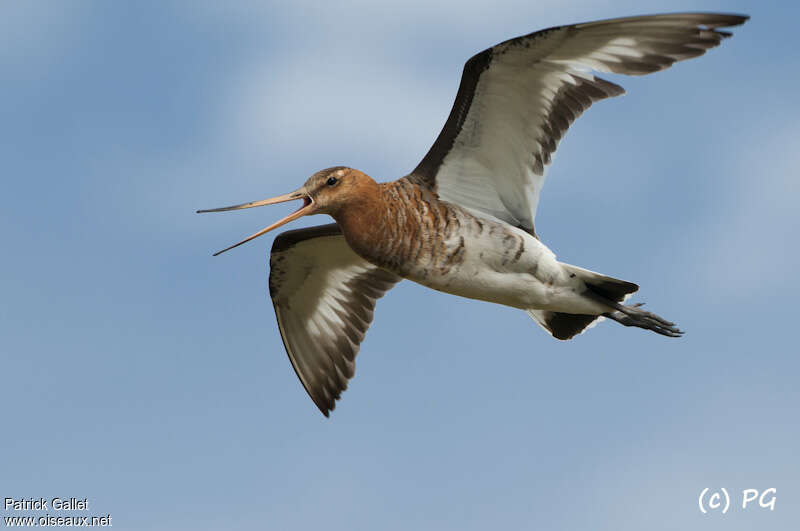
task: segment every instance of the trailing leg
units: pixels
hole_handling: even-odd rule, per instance
[[[644,303],[640,303],[628,306],[608,301],[605,303],[617,309],[616,311],[603,314],[604,316],[613,320],[625,326],[632,326],[650,330],[659,334],[670,337],[679,337],[684,333],[672,323],[655,314],[639,309]]]

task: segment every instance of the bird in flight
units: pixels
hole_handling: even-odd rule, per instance
[[[360,170],[339,166],[316,172],[296,191],[269,199],[201,212],[230,211],[297,200],[303,204],[293,213],[214,256],[303,216],[323,213],[332,217],[336,223],[284,232],[274,240],[270,257],[269,289],[283,342],[296,374],[320,411],[327,417],[355,372],[355,358],[373,316],[376,301],[403,278],[443,292],[522,309],[553,337],[566,341],[604,317],[673,338],[682,333],[674,324],[636,305],[623,304],[638,285],[561,262],[537,237],[534,219],[547,168],[558,143],[572,122],[595,102],[625,93],[621,86],[594,76],[592,71],[638,76],[666,69],[677,61],[700,56],[732,34],[720,29],[745,23],[747,16],[709,13],[683,13],[621,18],[555,27],[508,40],[483,51],[467,60],[452,110],[432,147],[411,173],[392,182],[378,183]]]

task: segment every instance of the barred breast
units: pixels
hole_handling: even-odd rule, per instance
[[[405,179],[381,184],[383,213],[374,219],[368,231],[360,231],[360,236],[344,234],[353,249],[371,263],[433,289],[457,295],[519,307],[529,307],[532,298],[546,296],[540,291],[559,281],[561,271],[552,252],[530,234],[498,220],[476,215],[461,207],[438,199],[433,193]]]

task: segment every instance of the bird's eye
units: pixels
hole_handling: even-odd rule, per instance
[[[338,183],[338,179],[335,177],[329,177],[326,182],[327,185],[329,186],[333,186],[337,184]]]

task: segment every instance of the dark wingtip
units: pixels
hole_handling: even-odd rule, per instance
[[[335,409],[336,401],[335,403],[336,398],[331,400],[319,399],[315,397],[309,392],[313,402],[320,412],[327,418],[329,418],[331,410]]]
[[[731,32],[716,29],[722,27],[732,27],[739,26],[743,24],[750,19],[750,15],[738,14],[731,14],[726,16],[726,20],[718,24],[710,26],[717,33],[723,37],[721,38],[727,38],[733,35]]]
[[[708,27],[728,27],[740,25],[750,19],[750,15],[738,13],[727,13],[705,12],[704,11],[696,14],[710,19],[712,18],[717,19]]]

